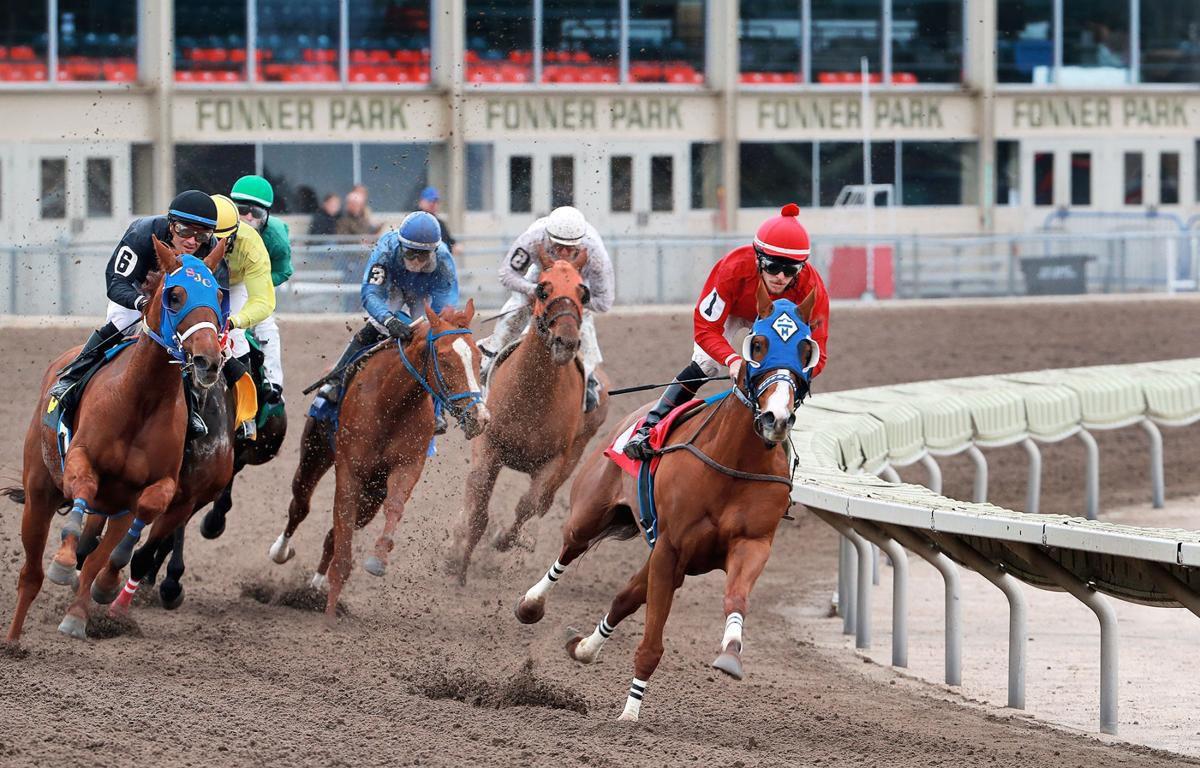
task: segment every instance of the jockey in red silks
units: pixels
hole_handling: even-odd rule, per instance
[[[767,220],[758,230],[752,245],[741,246],[730,252],[713,266],[694,311],[694,353],[691,362],[678,375],[646,417],[645,422],[624,445],[624,453],[631,458],[645,460],[653,456],[648,441],[650,429],[675,408],[695,396],[702,383],[690,381],[717,375],[722,367],[728,367],[730,378],[736,382],[745,361],[731,343],[735,335],[750,328],[757,316],[757,289],[761,280],[772,300],[789,299],[798,305],[815,292],[810,324],[811,333],[822,353],[811,376],[820,374],[828,359],[829,298],[821,277],[808,263],[811,248],[808,233],[799,221],[800,206],[790,203],[783,207],[779,215]],[[800,387],[807,387],[807,382],[799,381]]]

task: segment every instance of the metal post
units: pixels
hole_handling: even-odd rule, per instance
[[[942,491],[942,486],[943,482],[940,468],[936,461],[930,454],[926,453],[920,460],[927,470],[929,477],[929,489],[940,495]]]
[[[848,580],[846,572],[847,564],[847,555],[846,550],[849,545],[845,537],[839,535],[838,540],[838,567],[836,601],[836,612],[845,618],[847,601],[846,593]]]
[[[543,65],[543,32],[542,28],[543,22],[543,0],[533,0],[533,74],[533,83],[542,83]]]
[[[974,445],[970,445],[967,449],[967,454],[975,465],[975,474],[973,488],[973,501],[977,503],[983,503],[987,502],[988,482],[988,466],[984,454]]]
[[[899,484],[902,481],[899,475],[893,467],[889,465],[885,465],[878,473],[886,481]]]
[[[894,540],[888,537],[874,525],[865,521],[855,521],[855,530],[874,545],[884,550],[891,559],[893,566],[892,637],[892,665],[898,667],[907,667],[907,588],[908,560],[906,551]]]
[[[846,555],[845,562],[846,573],[844,602],[840,606],[843,618],[843,634],[847,635],[856,633],[856,617],[857,577],[858,570],[857,563],[857,552],[848,539],[843,537]]]
[[[1025,511],[1031,514],[1037,514],[1040,506],[1041,471],[1041,460],[1040,451],[1035,443],[1029,438],[1025,438],[1021,444],[1028,454],[1029,462],[1029,471],[1027,483],[1027,489]]]
[[[59,48],[58,32],[59,20],[59,8],[57,0],[48,0],[48,29],[47,52],[47,81],[52,83],[58,80]]]
[[[1085,472],[1085,512],[1087,519],[1093,520],[1097,519],[1099,504],[1099,462],[1098,447],[1095,440],[1086,429],[1080,429],[1079,436],[1087,451],[1087,460]]]
[[[872,545],[851,528],[847,527],[845,534],[857,551],[857,565],[856,626],[855,633],[857,649],[869,649],[871,644],[870,633],[870,600]]]
[[[619,83],[624,84],[629,83],[629,23],[630,17],[629,0],[620,0],[619,7]]]
[[[1148,419],[1144,419],[1140,424],[1143,430],[1147,433],[1150,443],[1150,453],[1152,492],[1152,504],[1155,509],[1161,509],[1164,505],[1165,490],[1163,456],[1163,443],[1161,433],[1155,424]]]
[[[905,527],[898,525],[880,525],[884,532],[893,538],[918,557],[927,562],[938,570],[946,587],[946,685],[962,685],[962,614],[959,608],[959,590],[958,567],[953,561],[937,550],[927,541]]]

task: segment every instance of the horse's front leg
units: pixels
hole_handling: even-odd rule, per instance
[[[635,652],[635,672],[624,709],[618,720],[637,721],[648,681],[660,662],[663,652],[663,633],[675,591],[682,582],[684,570],[680,555],[672,549],[669,542],[660,537],[649,561],[644,635]]]
[[[99,486],[99,478],[84,450],[69,450],[65,461],[63,475],[63,495],[73,502],[62,532],[62,543],[54,559],[56,566],[51,567],[51,578],[57,583],[78,585],[78,578],[74,572],[82,569],[84,559],[96,548],[103,525],[102,518],[95,521],[85,520],[84,516],[93,510]]]
[[[80,639],[86,638],[86,626],[92,598],[91,589],[97,574],[108,560],[111,553],[128,530],[130,522],[130,515],[125,515],[108,521],[95,548],[83,561],[76,595],[58,628],[61,633]],[[89,527],[98,521],[98,517],[88,521]]]
[[[644,564],[612,601],[609,611],[599,622],[591,635],[585,637],[577,633],[570,638],[566,645],[567,653],[575,660],[585,664],[594,662],[603,646],[620,622],[641,607],[646,602],[650,558]]]
[[[748,595],[764,569],[770,554],[772,542],[770,538],[737,539],[730,546],[726,558],[725,570],[727,574],[724,601],[724,611],[726,618],[724,635],[721,644],[721,651],[711,666],[740,681],[744,675],[741,655],[743,648],[743,625],[748,606]]]
[[[207,539],[216,539],[222,535],[226,526],[226,517],[233,504],[232,496],[233,478],[229,482],[214,501],[211,508],[202,519],[200,529],[202,536]]]
[[[170,554],[165,577],[159,588],[161,602],[165,610],[174,610],[182,604],[184,591],[181,582],[185,569],[184,555],[186,526],[182,525],[175,531],[171,544]]]
[[[177,532],[181,531],[192,513],[191,505],[176,503],[156,520],[146,543],[135,552],[130,562],[130,575],[120,593],[112,603],[109,610],[110,615],[120,616],[127,615],[132,605],[132,600],[144,579],[157,573],[159,552],[166,542],[174,542]],[[120,572],[111,562],[100,575],[106,579],[111,571],[114,575]]]
[[[57,493],[45,473],[41,473],[36,482],[30,482],[27,472],[25,484],[25,500],[21,528],[21,537],[25,559],[19,575],[16,606],[6,641],[14,644],[19,641],[27,612],[42,586],[44,574],[42,566],[42,559],[57,501]],[[72,562],[71,574],[75,573]]]
[[[514,522],[508,530],[497,533],[493,541],[494,547],[500,551],[507,551],[517,542],[521,529],[534,516],[541,517],[545,515],[553,501],[555,493],[566,479],[579,456],[564,452],[532,473],[530,487],[517,504]]]
[[[174,477],[163,477],[147,486],[142,490],[133,506],[133,519],[126,534],[112,551],[112,556],[109,560],[117,571],[124,568],[133,557],[133,550],[142,536],[142,531],[147,525],[151,525],[165,512],[175,497],[176,482]]]
[[[374,546],[373,554],[366,559],[363,566],[366,571],[375,576],[382,577],[386,572],[389,554],[393,550],[395,531],[403,516],[405,506],[421,473],[424,463],[423,449],[414,463],[409,464],[401,463],[392,469],[387,481],[387,495],[383,503],[385,518],[384,527]]]
[[[299,526],[310,513],[312,496],[321,479],[333,465],[335,455],[332,443],[331,426],[310,417],[306,422],[301,439],[301,455],[292,483],[292,497],[288,511],[288,521],[284,530],[269,548],[269,556],[274,563],[285,564],[296,554],[291,540]]]
[[[485,532],[488,522],[488,507],[501,466],[501,461],[486,434],[471,442],[472,452],[470,469],[466,480],[463,507],[458,524],[455,529],[451,550],[447,557],[445,567],[448,574],[457,578],[460,584],[465,584],[467,569],[472,553]]]
[[[366,494],[365,486],[357,477],[353,477],[353,467],[339,467],[333,509],[332,556],[328,572],[328,591],[325,615],[327,625],[336,625],[336,608],[339,596],[350,575],[352,564],[352,539],[359,507]]]

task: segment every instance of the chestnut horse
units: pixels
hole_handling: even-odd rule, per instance
[[[751,590],[767,562],[777,526],[788,510],[791,481],[790,458],[785,446],[803,390],[798,384],[816,364],[820,353],[806,326],[812,305],[811,295],[800,308],[785,299],[772,303],[760,283],[758,299],[759,317],[745,343],[747,364],[732,393],[677,427],[662,450],[653,496],[658,513],[657,537],[647,561],[613,600],[609,610],[589,637],[573,636],[566,651],[578,662],[591,664],[616,626],[644,603],[646,607],[644,635],[635,653],[635,673],[621,720],[637,721],[645,688],[663,653],[663,630],[675,593],[686,577],[720,569],[726,572],[724,599],[725,630],[714,667],[741,680],[742,627]],[[620,436],[627,435],[646,411],[645,407],[625,419],[604,446],[589,455],[571,488],[571,515],[564,525],[561,554],[544,577],[522,597],[515,611],[520,622],[533,623],[542,618],[547,594],[571,563],[606,536],[628,538],[638,531],[634,518],[638,503],[636,481],[603,453]]]
[[[91,584],[107,560],[113,573],[128,564],[143,528],[164,513],[176,495],[184,450],[187,416],[181,368],[204,390],[213,386],[220,376],[221,353],[218,332],[221,323],[217,283],[212,271],[224,256],[224,240],[203,260],[174,252],[156,239],[154,245],[162,272],[152,277],[140,338],[99,371],[88,384],[79,403],[73,435],[60,464],[60,447],[57,432],[42,422],[48,406],[48,391],[59,369],[76,353],[74,349],[55,360],[45,372],[37,407],[25,438],[22,488],[8,489],[10,497],[24,499],[22,532],[25,560],[19,577],[17,605],[7,639],[18,642],[28,608],[40,590],[44,575],[41,561],[54,511],[71,502],[69,525],[64,530],[62,551],[73,565],[77,554],[85,557],[75,599],[58,629],[73,637],[84,638]],[[81,531],[78,525],[85,514],[92,514]]]
[[[333,521],[312,586],[328,586],[326,618],[334,622],[339,594],[350,575],[352,532],[369,524],[383,504],[386,523],[363,567],[374,576],[384,576],[394,541],[394,534],[425,463],[434,430],[434,402],[456,417],[468,440],[483,432],[490,416],[478,388],[480,356],[469,327],[475,308],[471,299],[462,312],[446,307],[439,316],[426,305],[424,324],[414,324],[415,338],[405,346],[397,345],[398,355],[385,349],[368,357],[345,387],[336,426],[308,417],[301,439],[301,458],[292,483],[293,494],[286,528],[269,550],[273,562],[284,564],[296,554],[289,541],[309,513],[312,495],[321,478],[333,465],[336,479]]]
[[[488,506],[500,468],[507,467],[531,476],[530,487],[517,504],[513,525],[497,534],[493,544],[502,551],[514,545],[521,527],[532,517],[545,515],[557,491],[577,465],[585,447],[605,419],[608,407],[607,380],[602,371],[595,371],[601,383],[600,403],[589,414],[582,411],[585,381],[575,358],[579,347],[583,308],[589,295],[579,275],[588,255],[583,251],[572,261],[550,259],[544,252],[539,255],[542,269],[534,298],[531,327],[501,365],[499,359],[490,372],[486,397],[493,418],[482,438],[473,444],[463,511],[455,533],[455,540],[446,570],[464,584],[469,560],[488,523]]]

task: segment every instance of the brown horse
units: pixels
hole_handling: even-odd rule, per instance
[[[116,572],[129,562],[143,526],[154,523],[175,498],[184,451],[187,415],[180,364],[190,372],[197,385],[206,390],[218,381],[221,358],[218,333],[220,310],[213,270],[224,256],[224,241],[203,260],[180,255],[155,239],[154,245],[162,272],[152,278],[141,338],[93,376],[80,399],[72,438],[60,465],[60,447],[56,431],[42,422],[55,374],[78,350],[60,356],[46,369],[36,409],[25,438],[22,488],[8,489],[9,496],[25,500],[21,534],[26,558],[19,577],[17,605],[7,640],[18,642],[28,608],[40,590],[44,575],[41,560],[54,511],[70,502],[72,522],[92,513],[82,531],[75,525],[64,530],[62,551],[73,565],[77,555],[85,556],[76,596],[58,629],[67,635],[84,638],[91,584],[107,559]],[[112,599],[117,590],[104,590]]]
[[[301,459],[292,483],[293,494],[286,528],[270,549],[271,560],[283,564],[296,554],[289,541],[309,513],[312,494],[329,467],[335,467],[336,486],[332,526],[325,539],[324,550],[312,587],[328,586],[326,617],[333,622],[339,595],[350,574],[352,532],[369,524],[383,504],[386,523],[364,567],[370,574],[383,577],[405,505],[420,477],[434,431],[434,400],[456,417],[469,440],[483,432],[490,416],[478,388],[480,356],[468,326],[474,314],[473,300],[469,300],[464,311],[447,308],[439,316],[426,306],[427,329],[416,323],[416,337],[396,354],[390,346],[368,358],[346,386],[336,427],[310,417],[306,422],[301,440]]]
[[[589,414],[582,411],[585,381],[574,359],[579,348],[583,307],[587,301],[587,289],[579,275],[588,255],[582,251],[574,261],[553,261],[544,253],[540,254],[542,269],[533,302],[532,326],[501,366],[499,359],[491,372],[486,395],[493,418],[484,436],[473,444],[464,504],[447,570],[464,584],[470,556],[488,525],[488,506],[499,471],[505,466],[531,476],[530,487],[518,502],[513,525],[498,534],[493,542],[498,550],[506,550],[514,544],[522,526],[533,516],[544,516],[556,493],[577,465],[586,445],[607,417],[607,380],[601,370],[595,373],[601,384],[600,402]]]
[[[741,680],[742,627],[750,591],[767,562],[777,526],[789,507],[790,472],[789,455],[784,447],[799,401],[798,370],[761,366],[753,373],[743,373],[733,392],[678,427],[663,450],[653,495],[658,512],[657,537],[649,558],[614,599],[609,610],[588,638],[577,634],[566,644],[569,655],[581,663],[592,663],[617,624],[646,603],[645,632],[636,652],[634,678],[621,719],[637,721],[646,685],[663,655],[663,630],[674,594],[686,576],[722,569],[727,573],[724,597],[725,631],[714,667]],[[638,506],[636,481],[603,454],[610,441],[587,458],[571,489],[571,514],[564,526],[561,554],[543,578],[522,597],[515,611],[524,624],[541,620],[548,591],[575,559],[608,535],[626,539],[638,531],[633,512]],[[770,325],[759,321],[749,341],[748,370],[768,356]],[[815,344],[805,338],[807,331],[794,341],[792,368],[799,369],[798,361],[806,358],[811,369]],[[646,411],[644,407],[618,425],[611,438],[627,433]],[[771,316],[773,306],[760,284],[759,318]],[[808,321],[812,298],[799,308],[785,303]]]

